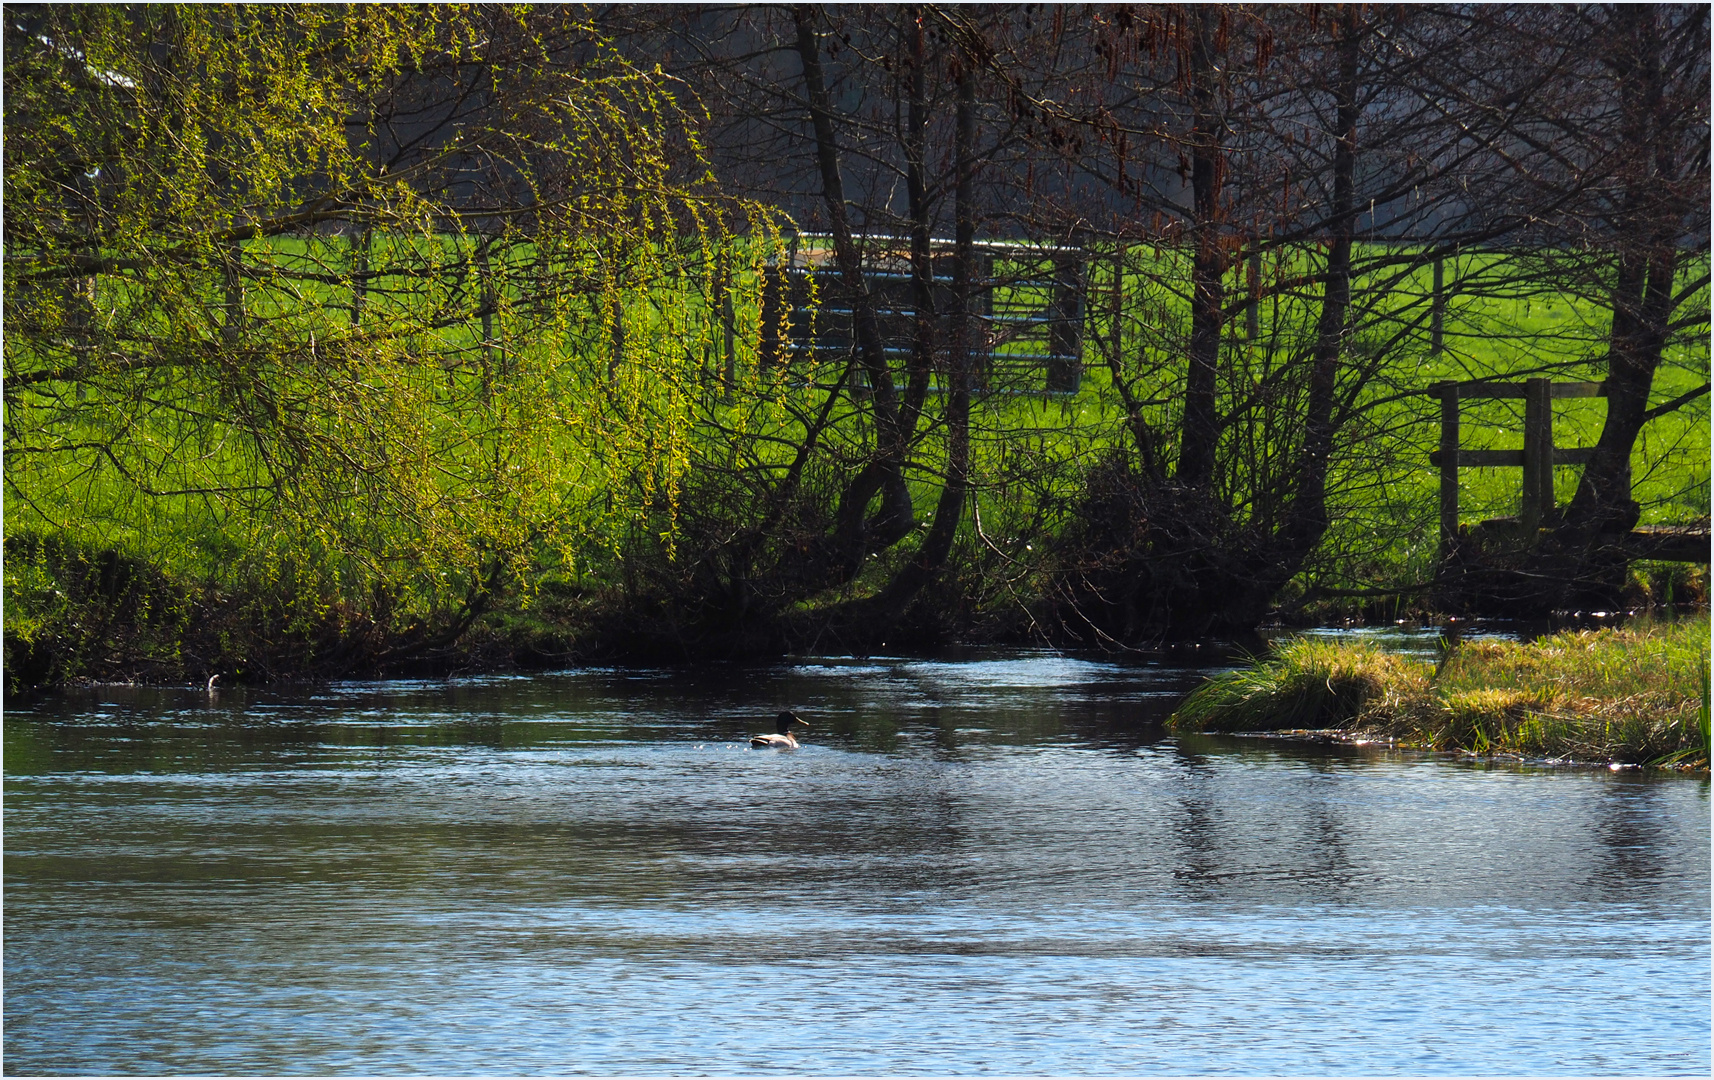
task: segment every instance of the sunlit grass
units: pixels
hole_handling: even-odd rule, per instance
[[[1405,746],[1576,760],[1707,767],[1709,756],[1709,618],[1704,615],[1679,621],[1647,623],[1620,629],[1566,631],[1529,643],[1485,641],[1456,645],[1437,666],[1388,654],[1371,644],[1347,645],[1307,639],[1293,641],[1252,666],[1215,678],[1192,694],[1171,719],[1174,727],[1206,731],[1256,731],[1330,729],[1390,738]]]
[[[1331,727],[1349,723],[1387,703],[1396,707],[1404,698],[1427,693],[1433,668],[1386,652],[1371,643],[1348,645],[1302,637],[1290,642],[1269,658],[1214,679],[1192,693],[1173,716],[1173,725],[1195,730],[1228,732]]]

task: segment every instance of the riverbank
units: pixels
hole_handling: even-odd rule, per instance
[[[1248,667],[1215,677],[1192,694],[1171,717],[1170,725],[1185,730],[1228,732],[1326,731],[1341,738],[1389,740],[1406,747],[1596,763],[1604,762],[1683,768],[1709,767],[1709,617],[1705,615],[1681,620],[1640,623],[1626,628],[1559,632],[1530,643],[1483,641],[1457,644],[1433,664],[1389,654],[1371,644],[1345,644],[1312,639],[1297,639]]]

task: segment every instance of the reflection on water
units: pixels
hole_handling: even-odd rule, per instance
[[[116,688],[70,693],[6,715],[5,1069],[7,1073],[1702,1073],[1709,1071],[1709,813],[1706,781],[1587,771],[1490,768],[1384,752],[1253,739],[1167,738],[1159,725],[1195,673],[1025,654],[953,663],[875,659],[677,672],[595,671],[550,676],[206,693]],[[799,752],[750,751],[746,739],[789,705],[814,724]]]

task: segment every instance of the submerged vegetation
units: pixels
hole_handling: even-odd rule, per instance
[[[1451,644],[1437,665],[1389,654],[1373,645],[1298,638],[1248,667],[1214,678],[1192,694],[1171,719],[1180,729],[1223,732],[1336,731],[1346,738],[1391,740],[1406,747],[1581,761],[1708,767],[1710,626],[1707,615],[1675,621],[1643,622],[1632,627],[1560,632],[1529,643],[1483,640]]]

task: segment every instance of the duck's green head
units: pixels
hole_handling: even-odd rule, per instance
[[[810,725],[795,713],[790,711],[781,711],[777,717],[777,730],[779,734],[790,734],[794,726],[810,727]]]

